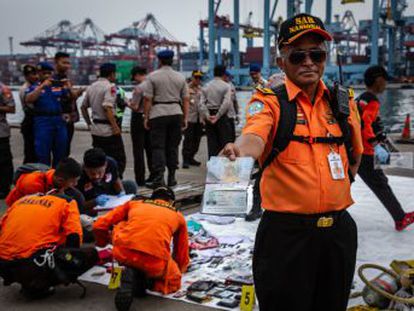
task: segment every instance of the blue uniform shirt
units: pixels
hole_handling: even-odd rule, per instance
[[[69,91],[65,88],[54,86],[49,87],[45,87],[42,91],[38,99],[34,103],[34,109],[35,115],[39,116],[43,115],[48,116],[57,116],[62,114],[62,110],[61,101],[62,97],[66,97]],[[34,91],[38,87],[39,83],[35,83],[26,89],[25,94],[26,95]]]

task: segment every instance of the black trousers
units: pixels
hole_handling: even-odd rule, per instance
[[[83,247],[79,248],[59,248],[54,252],[55,268],[49,267],[47,263],[40,267],[33,261],[35,260],[41,264],[43,260],[41,256],[45,253],[45,249],[38,251],[30,257],[25,259],[19,259],[11,261],[0,260],[0,275],[4,280],[4,285],[9,285],[15,282],[21,284],[24,289],[34,294],[41,292],[47,289],[51,286],[55,286],[61,284],[69,284],[75,282],[79,276],[94,266],[99,261],[98,253],[94,247]]]
[[[235,119],[233,118],[228,118],[229,122],[229,124],[231,131],[231,142],[234,142],[236,139],[236,128]]]
[[[253,259],[253,272],[256,291],[261,311],[342,311],[346,310],[355,269],[357,245],[357,229],[354,221],[346,210],[336,214],[333,226],[328,228],[320,228],[316,226],[317,218],[312,216],[287,214],[265,211],[262,217],[257,231]]]
[[[388,179],[384,174],[383,170],[379,169],[374,169],[374,156],[367,155],[363,155],[359,169],[358,173],[362,179],[366,184],[374,193],[385,207],[395,221],[400,221],[405,217],[405,213],[401,206],[399,202],[388,183]]]
[[[2,198],[9,193],[13,178],[14,171],[11,151],[10,144],[10,137],[0,138],[0,193],[0,197]]]
[[[149,170],[151,171],[152,167],[152,152],[150,140],[150,132],[144,128],[144,118],[142,113],[132,112],[130,128],[131,132],[131,137],[133,149],[134,165],[135,180],[137,184],[141,186],[145,184],[145,167],[144,152],[145,150],[146,159]],[[150,172],[150,178],[152,175]]]
[[[194,157],[198,151],[203,133],[203,127],[201,123],[199,122],[189,122],[187,128],[184,133],[184,137],[182,153],[183,159],[184,162],[188,162],[193,159],[194,159]]]
[[[181,139],[182,134],[181,129],[183,115],[174,115],[172,116],[167,116],[155,118],[149,121],[152,152],[152,170],[154,174],[158,176],[163,174],[165,170],[165,165],[171,171],[175,171],[178,167],[178,149]]]
[[[68,122],[67,125],[67,133],[68,137],[67,148],[67,156],[69,156],[71,151],[71,143],[74,135],[75,127],[73,122]]]
[[[209,158],[212,156],[217,156],[219,153],[227,143],[232,142],[232,131],[228,117],[224,115],[214,124],[209,123],[207,122],[206,126],[206,130],[208,149],[208,154]]]
[[[92,135],[92,143],[94,148],[99,148],[103,149],[107,156],[109,156],[116,160],[118,167],[118,169],[121,179],[125,170],[126,164],[126,157],[125,150],[123,142],[121,135],[115,135],[107,137],[103,137],[94,135]]]
[[[37,159],[34,144],[34,126],[33,117],[31,116],[25,115],[25,116],[21,124],[21,133],[23,137],[24,149],[24,155],[23,164],[30,163],[37,163]]]

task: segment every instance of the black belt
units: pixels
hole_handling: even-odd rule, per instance
[[[338,223],[346,211],[345,210],[316,214],[300,214],[286,213],[271,211],[266,210],[263,216],[272,220],[277,220],[281,222],[304,226],[320,228],[329,228],[333,226]]]
[[[181,102],[179,101],[155,101],[151,104],[155,105],[160,104],[181,104]]]
[[[320,143],[329,144],[335,144],[340,145],[344,143],[344,137],[336,137],[332,136],[328,137],[319,137],[303,136],[299,136],[293,135],[291,139],[293,141],[310,144]]]
[[[109,120],[99,119],[93,119],[93,123],[98,124],[106,124],[110,125],[111,123],[110,124]]]

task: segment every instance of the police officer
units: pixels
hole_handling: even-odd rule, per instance
[[[225,144],[232,141],[232,131],[227,114],[232,105],[231,96],[231,88],[229,84],[224,81],[225,75],[226,67],[218,64],[214,69],[214,79],[207,84],[202,90],[199,108],[202,120],[206,123],[206,131],[208,147],[208,153],[209,157],[218,155],[219,151],[225,146]]]
[[[152,187],[156,187],[164,184],[164,177],[165,165],[168,169],[168,185],[173,186],[177,184],[175,176],[175,172],[178,167],[178,147],[181,140],[181,131],[187,127],[187,121],[189,105],[189,98],[188,87],[184,76],[172,69],[174,52],[170,50],[163,50],[157,54],[160,64],[160,68],[148,75],[144,88],[144,124],[145,128],[150,130],[152,153],[152,164],[154,177]]]
[[[249,65],[249,72],[251,79],[250,85],[255,89],[257,87],[266,87],[268,83],[268,81],[263,78],[261,74],[261,66],[257,64],[253,63]]]
[[[231,90],[231,98],[232,104],[229,109],[228,112],[227,116],[228,116],[232,132],[231,137],[231,141],[235,141],[236,137],[236,126],[239,122],[239,105],[237,99],[237,95],[236,88],[232,81],[233,76],[232,76],[230,72],[226,70],[225,75],[223,80],[230,84]]]
[[[150,131],[144,128],[144,99],[142,86],[147,74],[147,69],[142,67],[136,66],[131,71],[131,77],[132,81],[135,85],[132,96],[132,98],[129,103],[129,107],[132,109],[130,126],[134,160],[134,167],[135,179],[138,186],[144,186],[146,181],[147,182],[151,183],[153,178],[152,169],[152,153],[150,139]],[[146,159],[148,168],[151,173],[147,181],[145,178],[145,159]],[[144,152],[146,156],[144,160]]]
[[[52,78],[53,68],[48,62],[40,62],[37,66],[40,78],[40,82],[34,84],[27,88],[24,100],[26,103],[33,104],[34,108],[34,121],[35,149],[37,158],[39,162],[48,165],[52,164],[55,168],[57,164],[66,154],[68,137],[66,123],[62,116],[62,109],[61,100],[69,95],[70,87],[67,82],[61,83],[55,83]],[[53,154],[53,159],[51,162],[51,154]]]
[[[87,89],[84,100],[81,107],[81,111],[84,118],[91,130],[93,147],[103,149],[105,154],[116,160],[121,178],[124,172],[126,164],[126,158],[123,140],[121,134],[121,129],[117,124],[115,111],[116,107],[116,95],[117,91],[115,83],[116,79],[116,64],[106,63],[100,66],[100,78]],[[89,115],[88,108],[90,107],[92,111],[92,122]]]
[[[21,124],[21,133],[23,137],[24,147],[24,158],[23,163],[36,163],[37,161],[34,144],[34,123],[33,119],[34,113],[34,108],[33,104],[25,103],[25,92],[29,87],[38,82],[39,78],[37,71],[35,66],[29,65],[25,65],[23,68],[23,72],[26,82],[19,88],[19,96],[22,107],[24,114],[24,118]]]
[[[4,84],[0,83],[0,156],[0,199],[4,199],[7,195],[10,190],[10,187],[12,183],[13,173],[13,168],[12,155],[10,147],[10,128],[6,118],[6,113],[15,113],[15,104],[11,90]]]
[[[247,122],[242,134],[234,144],[228,144],[221,153],[232,160],[239,156],[249,156],[259,160],[264,169],[261,185],[262,206],[265,210],[257,231],[253,259],[253,273],[260,310],[266,311],[281,310],[346,310],[356,262],[357,236],[356,224],[346,210],[353,203],[350,188],[350,178],[347,173],[349,167],[351,175],[356,174],[363,149],[357,107],[351,97],[349,102],[341,100],[340,105],[349,105],[351,112],[349,116],[332,115],[336,96],[322,81],[327,55],[325,40],[333,40],[319,18],[306,14],[299,14],[285,21],[281,26],[278,40],[281,57],[277,60],[279,67],[287,74],[284,87],[274,91],[259,88],[247,108]],[[343,141],[350,141],[353,149],[351,166]],[[293,125],[293,136],[283,125]],[[292,118],[284,119],[282,108],[284,113],[289,111]],[[277,144],[273,150],[274,138]]]
[[[414,212],[405,213],[399,202],[388,183],[388,180],[382,169],[374,169],[374,158],[375,152],[380,153],[384,153],[388,158],[388,153],[382,146],[387,140],[381,120],[380,115],[380,102],[377,96],[384,92],[389,77],[387,71],[379,65],[375,65],[368,68],[364,74],[364,80],[367,90],[359,96],[358,101],[363,125],[362,132],[364,151],[360,167],[358,173],[363,180],[374,193],[385,207],[392,217],[395,223],[395,230],[401,231],[414,222]]]
[[[182,152],[183,160],[182,168],[189,168],[191,164],[195,166],[199,166],[202,164],[200,162],[194,159],[194,157],[198,151],[200,143],[201,138],[203,134],[203,125],[200,121],[200,117],[198,109],[201,93],[201,84],[203,76],[202,72],[198,70],[194,70],[189,85],[190,103],[188,120],[188,124],[187,128],[184,133],[184,139]]]

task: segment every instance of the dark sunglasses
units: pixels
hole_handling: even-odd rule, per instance
[[[327,57],[327,52],[323,50],[317,49],[313,50],[305,51],[294,51],[289,54],[287,58],[291,64],[297,65],[301,63],[305,60],[307,56],[315,63],[321,63],[325,61]]]

